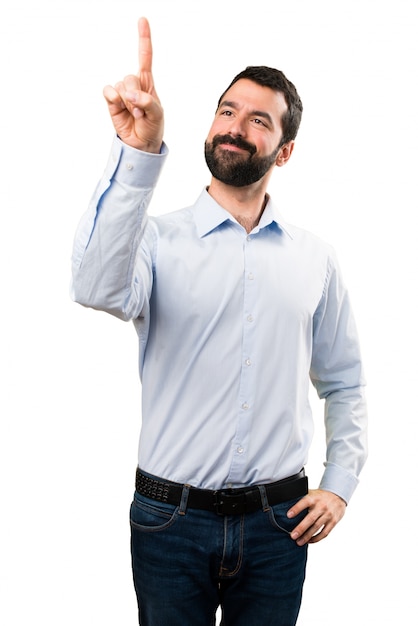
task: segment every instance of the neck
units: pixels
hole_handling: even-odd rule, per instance
[[[213,178],[207,190],[210,195],[242,225],[248,233],[258,224],[267,202],[267,197],[265,185],[238,188],[225,185]]]

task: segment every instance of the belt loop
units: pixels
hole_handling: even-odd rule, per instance
[[[266,489],[264,485],[258,485],[258,488],[260,493],[262,505],[263,512],[267,512],[270,508],[270,506],[268,502],[266,491]]]
[[[187,506],[190,488],[191,486],[187,484],[184,484],[182,492],[181,499],[179,507],[179,515],[185,515]]]

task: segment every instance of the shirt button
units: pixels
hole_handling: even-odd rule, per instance
[[[246,239],[248,242],[251,241],[251,236],[249,235],[247,235]]]
[[[249,322],[253,322],[254,319],[252,315],[250,313],[247,317],[247,321]]]
[[[244,450],[243,447],[239,446],[238,445],[237,450],[238,454],[242,454]]]
[[[242,409],[247,410],[249,407],[248,403],[246,402],[245,401],[242,405]]]
[[[126,166],[127,170],[131,170],[133,169],[133,165],[131,163],[127,163]]]
[[[248,276],[248,280],[254,280],[254,275],[253,273],[249,273]]]
[[[248,367],[249,366],[251,365],[251,361],[248,357],[245,361],[245,363]]]

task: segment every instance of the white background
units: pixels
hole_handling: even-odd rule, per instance
[[[416,529],[417,353],[416,294],[418,261],[416,240],[417,182],[417,22],[414,0],[276,0],[272,2],[143,0],[5,0],[0,10],[1,98],[0,266],[1,270],[0,623],[9,626],[31,623],[52,626],[135,625],[136,605],[130,573],[128,510],[132,494],[140,420],[140,393],[136,365],[136,337],[132,326],[72,303],[69,296],[71,246],[76,226],[105,165],[113,133],[102,95],[103,86],[137,70],[137,18],[143,14],[150,19],[154,44],[154,76],[166,113],[166,137],[171,153],[150,211],[163,212],[191,203],[208,181],[202,146],[219,96],[234,75],[247,65],[264,64],[281,68],[297,86],[306,108],[295,151],[288,165],[274,174],[270,188],[287,220],[317,233],[335,246],[351,294],[361,336],[369,387],[370,457],[345,518],[328,539],[311,548],[300,626],[416,624]],[[323,471],[322,406],[313,398],[318,431],[308,466],[312,486]]]

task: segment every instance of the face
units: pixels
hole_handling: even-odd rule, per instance
[[[282,136],[281,117],[288,108],[283,94],[276,92],[269,88],[261,86],[248,79],[240,79],[224,95],[217,111],[207,139],[205,143],[205,155],[207,164],[214,178],[228,185],[239,187],[250,185],[260,180],[276,165],[283,165],[290,156],[292,145],[279,147]]]

